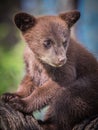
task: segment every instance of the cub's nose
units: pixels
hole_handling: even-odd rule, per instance
[[[63,57],[62,57],[58,59],[59,63],[61,64],[65,63],[66,59]]]

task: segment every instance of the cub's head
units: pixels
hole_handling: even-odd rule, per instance
[[[28,45],[38,59],[45,63],[55,67],[59,67],[65,64],[67,60],[66,54],[70,38],[70,29],[76,22],[79,18],[80,17],[80,13],[78,11],[74,10],[74,11],[67,12],[60,14],[57,16],[42,16],[37,18],[29,14],[25,13],[20,13],[16,14],[14,20],[16,25],[20,30],[21,31],[24,38]]]

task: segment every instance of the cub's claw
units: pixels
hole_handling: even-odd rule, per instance
[[[9,102],[13,100],[14,99],[20,98],[19,97],[17,94],[13,93],[6,93],[2,95],[1,98],[4,102]]]
[[[20,98],[16,98],[18,99],[14,99],[14,100],[10,102],[10,105],[15,109],[21,112],[29,114],[30,113],[32,113],[31,107],[29,105],[26,101]]]

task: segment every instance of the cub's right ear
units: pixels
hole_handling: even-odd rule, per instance
[[[33,16],[29,14],[21,12],[21,13],[16,14],[14,18],[14,21],[17,27],[23,32],[27,31],[29,29],[35,25],[36,23],[36,18]]]

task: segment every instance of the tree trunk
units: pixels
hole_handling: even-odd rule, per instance
[[[0,100],[0,130],[43,130],[39,125],[38,123],[32,116],[28,115],[24,115],[21,113],[17,111],[16,111],[12,108],[11,108],[9,104],[5,104],[4,102]]]
[[[33,117],[32,115],[23,115],[21,112],[17,111],[16,111],[12,108],[11,108],[9,104],[5,103],[1,100],[0,101],[0,130],[44,130]],[[91,117],[91,118],[84,121],[80,124],[76,125],[73,129],[74,130],[98,130],[98,116],[94,116],[96,117]],[[51,130],[53,130],[52,128]]]

